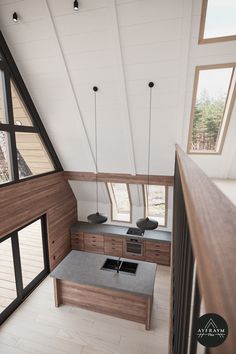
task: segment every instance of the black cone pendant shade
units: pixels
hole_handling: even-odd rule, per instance
[[[90,215],[87,218],[89,222],[95,224],[99,224],[103,223],[107,221],[107,217],[103,215],[98,212],[95,213]]]
[[[107,217],[103,215],[98,212],[98,186],[97,175],[98,171],[97,164],[97,125],[96,106],[96,93],[98,90],[98,89],[95,85],[93,88],[94,93],[94,97],[95,119],[95,158],[96,176],[96,200],[97,212],[93,214],[90,214],[87,218],[87,220],[91,223],[95,224],[99,224],[103,223],[107,221]]]
[[[136,223],[137,227],[143,230],[152,230],[157,228],[158,226],[158,222],[156,220],[150,219],[148,217],[139,219],[138,220]]]
[[[154,87],[154,83],[150,81],[148,85],[150,89],[150,101],[149,112],[149,125],[148,144],[148,171],[147,190],[147,207],[148,209],[148,205],[149,187],[149,180],[150,160],[150,145],[151,125],[151,113],[152,93],[152,88]],[[157,221],[153,219],[150,219],[147,217],[139,219],[138,219],[136,223],[137,227],[144,231],[145,230],[152,230],[157,228],[158,227],[158,223]]]

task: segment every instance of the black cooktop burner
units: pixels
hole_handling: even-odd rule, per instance
[[[129,228],[126,234],[141,236],[145,235],[144,234],[144,230],[142,230],[138,228]]]

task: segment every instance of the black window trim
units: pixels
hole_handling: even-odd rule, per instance
[[[12,254],[14,266],[14,271],[17,297],[0,313],[0,327],[6,319],[16,310],[18,306],[22,304],[25,300],[44,279],[48,276],[50,269],[49,263],[48,244],[47,221],[47,216],[48,215],[44,214],[34,219],[17,229],[11,232],[7,235],[0,239],[0,244],[9,238],[11,238]],[[44,268],[24,289],[23,285],[21,264],[20,257],[19,239],[18,232],[38,220],[41,220],[41,225],[43,248]]]
[[[0,54],[2,61],[0,58],[0,69],[4,72],[5,80],[6,97],[7,103],[8,122],[0,124],[0,130],[8,132],[10,136],[10,146],[12,157],[12,179],[8,182],[0,184],[0,188],[2,188],[13,184],[59,172],[64,170],[45,129],[38,113],[20,73],[12,56],[1,31],[0,32]],[[18,170],[15,134],[16,132],[37,133],[42,140],[42,141],[54,167],[54,171],[48,172],[27,177],[20,179]],[[10,80],[12,80],[16,87],[32,119],[33,126],[19,126],[14,124],[13,110],[12,105],[11,97]]]

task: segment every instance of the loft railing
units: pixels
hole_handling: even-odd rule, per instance
[[[192,354],[199,353],[222,354],[236,354],[236,208],[194,162],[177,146],[176,151],[176,157],[174,187],[174,210],[172,256],[172,294],[171,303],[170,354]],[[201,313],[215,313],[221,316],[226,320],[229,330],[228,336],[224,343],[216,347],[203,349],[197,342],[195,334],[195,324]]]

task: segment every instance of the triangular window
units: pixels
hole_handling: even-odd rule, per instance
[[[0,55],[1,59],[0,64],[0,185],[12,182],[17,182],[23,179],[37,175],[41,175],[57,171],[62,169],[61,165],[44,128],[34,105],[22,79],[0,31]]]

